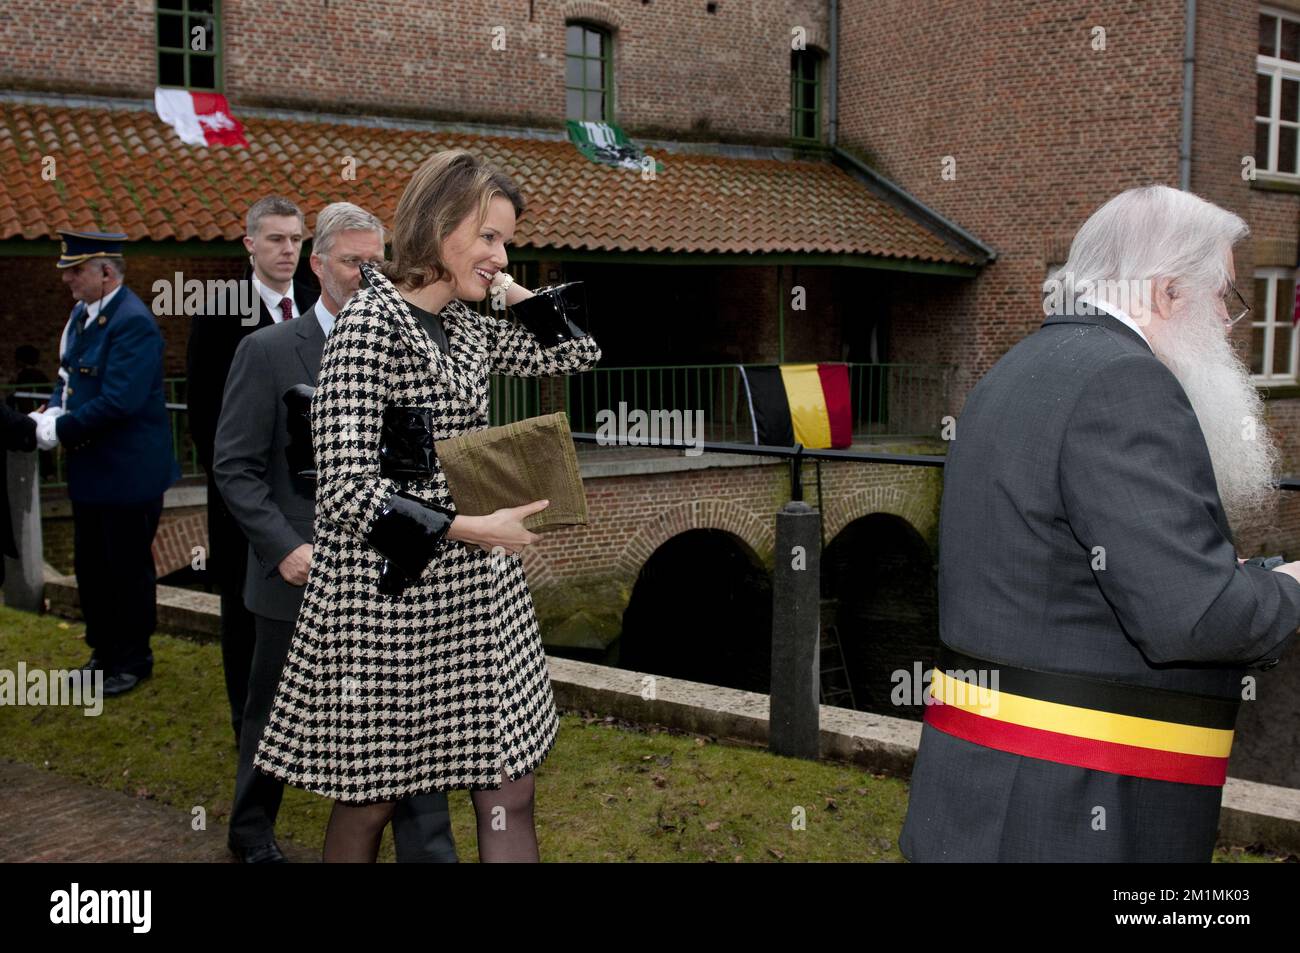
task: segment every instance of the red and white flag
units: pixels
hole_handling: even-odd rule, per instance
[[[247,147],[248,143],[244,136],[242,124],[232,116],[225,96],[220,94],[167,88],[155,88],[155,107],[158,116],[175,130],[183,142],[190,145],[225,146],[243,145]]]

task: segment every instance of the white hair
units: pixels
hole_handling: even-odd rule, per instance
[[[313,242],[313,252],[319,256],[326,256],[332,247],[336,233],[347,230],[373,231],[378,233],[382,247],[384,240],[384,230],[379,218],[351,202],[337,202],[326,206],[319,214],[316,221]]]
[[[1270,520],[1279,501],[1275,483],[1281,453],[1267,425],[1264,400],[1251,377],[1250,367],[1236,353],[1224,328],[1216,300],[1204,297],[1187,299],[1180,314],[1177,328],[1150,337],[1151,348],[1179,381],[1198,420],[1211,459],[1219,495],[1230,524],[1236,534],[1262,529]]]
[[[1224,253],[1250,232],[1243,218],[1192,194],[1162,185],[1150,185],[1121,192],[1096,210],[1075,234],[1066,263],[1049,277],[1044,285],[1044,310],[1050,312],[1049,298],[1064,284],[1082,298],[1095,292],[1102,301],[1110,298],[1103,288],[1141,288],[1140,304],[1150,307],[1150,289],[1156,279],[1166,278],[1192,293],[1218,294],[1225,290],[1229,279]]]

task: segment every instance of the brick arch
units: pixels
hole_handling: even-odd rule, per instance
[[[792,29],[796,26],[802,26],[806,32],[805,46],[809,50],[817,52],[822,58],[829,58],[829,43],[821,26],[814,22],[798,22],[799,17],[795,17],[786,29],[787,43],[791,43],[793,39]]]
[[[917,494],[899,486],[881,486],[866,489],[830,502],[823,514],[823,524],[828,544],[848,525],[859,518],[877,513],[888,513],[906,521],[934,551],[937,534],[938,512]]]
[[[562,20],[566,23],[575,20],[585,20],[614,31],[622,29],[624,25],[624,18],[613,6],[601,0],[571,0],[562,7]]]
[[[766,524],[749,511],[729,501],[716,499],[701,499],[680,504],[662,511],[658,516],[649,519],[632,539],[625,544],[615,563],[619,573],[631,583],[635,580],[641,568],[659,546],[671,538],[692,529],[714,529],[729,532],[747,544],[762,564],[767,565],[774,547],[774,527]]]

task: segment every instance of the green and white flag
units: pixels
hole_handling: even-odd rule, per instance
[[[649,164],[643,150],[630,140],[619,126],[611,123],[568,120],[567,125],[569,138],[585,156],[593,161],[630,169],[649,169]],[[663,171],[663,163],[653,159],[655,173]]]

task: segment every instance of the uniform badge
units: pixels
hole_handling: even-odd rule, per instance
[[[100,326],[104,326],[107,320],[105,315],[101,315],[98,317],[97,324]]]

